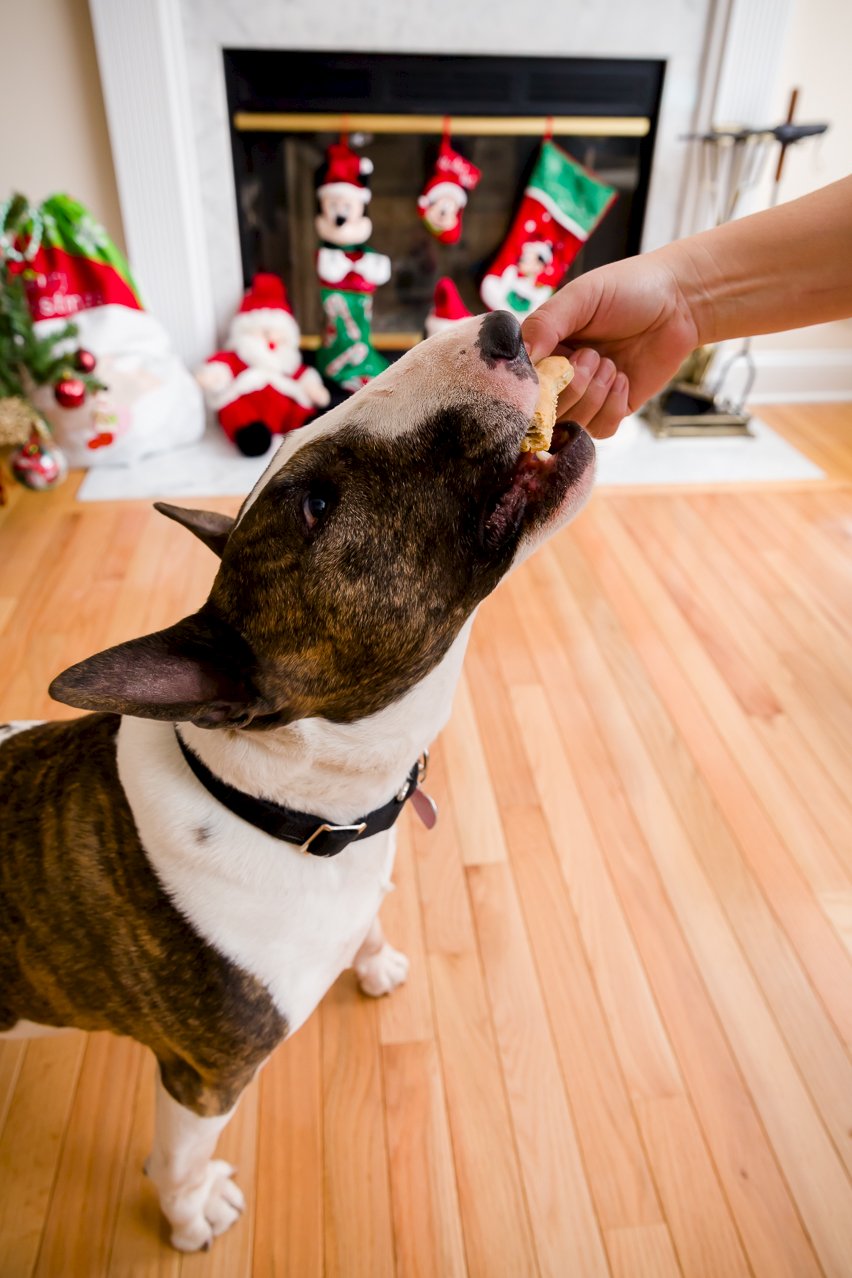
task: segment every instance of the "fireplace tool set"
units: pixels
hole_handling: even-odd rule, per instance
[[[745,406],[757,374],[751,350],[751,338],[745,338],[737,351],[727,359],[711,386],[704,385],[713,355],[713,348],[702,348],[689,357],[674,379],[643,411],[650,428],[656,437],[750,434]],[[710,211],[712,224],[718,226],[733,219],[745,193],[757,184],[772,146],[778,145],[779,149],[768,207],[777,205],[785,156],[790,146],[828,131],[828,123],[794,124],[798,90],[792,91],[786,120],[773,128],[719,127],[704,133],[687,135],[686,139],[700,144],[701,183]],[[725,390],[732,384],[737,387],[735,394]]]

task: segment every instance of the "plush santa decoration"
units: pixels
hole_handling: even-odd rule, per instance
[[[427,337],[446,330],[463,319],[470,318],[472,314],[464,303],[454,282],[448,277],[442,277],[436,284],[432,308],[427,316],[425,323],[425,332]]]
[[[347,391],[357,390],[387,367],[387,362],[374,348],[371,335],[372,293],[390,278],[391,263],[388,257],[367,247],[373,224],[365,211],[372,195],[367,181],[373,167],[369,158],[353,152],[344,138],[328,148],[326,162],[320,172],[317,190],[319,211],[314,223],[320,240],[316,263],[325,322],[323,343],[317,354],[317,363],[324,376]]]
[[[292,312],[282,279],[272,274],[256,274],[229,329],[227,348],[214,354],[196,374],[210,408],[214,410],[226,435],[247,456],[259,456],[267,451],[273,436],[298,428],[330,401],[330,394],[316,370],[303,364],[299,346],[300,332]]]
[[[481,177],[481,171],[465,157],[453,149],[446,128],[435,166],[418,199],[418,213],[427,229],[443,244],[454,244],[458,242],[462,229],[462,214],[468,200],[468,193],[474,189]]]

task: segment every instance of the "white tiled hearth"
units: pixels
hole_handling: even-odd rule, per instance
[[[692,228],[694,183],[688,148],[679,137],[710,120],[763,117],[787,20],[789,0],[589,0],[574,4],[493,0],[426,0],[416,5],[394,0],[363,0],[357,5],[329,0],[90,0],[129,251],[149,304],[169,328],[183,357],[192,365],[209,353],[233,311],[242,283],[222,55],[222,48],[341,50],[450,54],[655,58],[667,63],[643,247],[650,248]]]

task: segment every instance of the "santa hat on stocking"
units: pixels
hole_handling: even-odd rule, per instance
[[[250,287],[246,292],[231,325],[231,335],[235,336],[261,328],[273,329],[296,346],[300,341],[300,331],[292,311],[283,281],[276,275],[269,273],[260,273],[255,275]]]
[[[455,284],[449,277],[443,277],[436,284],[432,309],[426,318],[425,329],[427,338],[447,329],[462,320],[471,317],[471,313],[462,300]]]
[[[365,205],[371,200],[371,193],[368,183],[368,179],[373,170],[373,163],[368,157],[359,155],[351,150],[346,139],[329,146],[326,153],[326,162],[320,171],[317,194],[320,198],[327,194],[351,193],[353,188],[357,191]]]

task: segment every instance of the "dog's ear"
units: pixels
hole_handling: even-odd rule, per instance
[[[86,710],[102,711],[176,722],[192,722],[201,727],[244,726],[257,715],[270,710],[252,683],[253,656],[247,644],[223,622],[202,611],[167,629],[126,642],[99,653],[67,669],[53,680],[48,691],[55,700]]]
[[[154,502],[154,509],[188,529],[220,558],[235,522],[232,517],[215,512],[188,509],[162,502]]]

